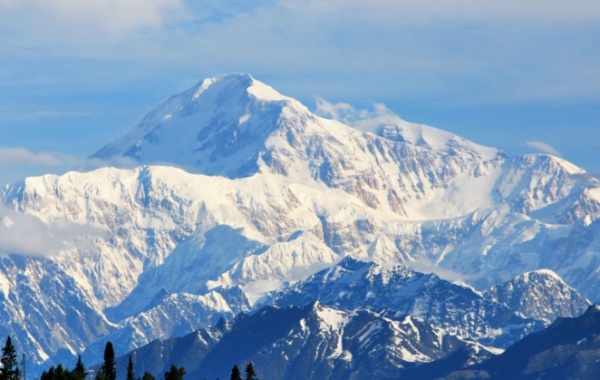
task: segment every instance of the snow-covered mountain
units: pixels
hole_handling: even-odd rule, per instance
[[[472,359],[476,361],[489,357],[492,353],[483,346],[463,340],[419,318],[408,316],[395,320],[369,310],[359,309],[352,311],[329,307],[317,302],[308,305],[283,308],[265,307],[251,316],[241,315],[229,324],[221,323],[214,327],[200,330],[181,338],[164,341],[155,341],[131,353],[136,373],[164,373],[175,360],[187,369],[188,376],[195,378],[227,378],[234,364],[253,362],[259,376],[271,379],[397,379],[400,371],[420,363],[433,361],[447,356],[461,349],[469,348],[473,353]],[[121,358],[118,362],[123,369],[129,356]]]
[[[558,317],[577,317],[583,314],[591,304],[575,290],[565,283],[555,272],[545,269],[529,272],[518,276],[510,281],[494,286],[483,295],[493,301],[503,304],[527,317],[542,321],[548,326]]]
[[[538,322],[522,317],[509,308],[498,303],[487,300],[470,288],[450,283],[433,274],[424,274],[400,265],[381,265],[359,261],[348,256],[335,266],[320,272],[283,290],[275,296],[274,304],[279,306],[302,305],[317,301],[329,306],[350,310],[364,308],[383,313],[388,317],[410,315],[421,318],[458,336],[490,346],[505,347],[531,332],[541,329],[542,325]]]
[[[156,339],[187,333],[242,311],[252,311],[270,301],[270,294],[331,266],[348,256],[381,264],[405,264],[449,278],[459,279],[481,291],[528,271],[549,267],[590,300],[597,302],[600,286],[600,182],[561,158],[545,155],[507,156],[498,149],[483,147],[438,129],[387,118],[383,124],[373,120],[360,129],[314,115],[304,106],[245,74],[205,80],[185,93],[170,98],[153,110],[129,133],[98,151],[94,157],[105,159],[127,156],[141,165],[132,169],[108,167],[91,171],[27,178],[2,190],[3,212],[26,216],[40,226],[63,226],[51,230],[60,252],[43,256],[21,256],[18,249],[5,250],[0,268],[1,310],[7,323],[0,333],[18,336],[18,342],[37,363],[74,354],[89,346],[90,359],[108,337],[119,339],[118,354]],[[6,216],[0,227],[6,235],[17,228]]]

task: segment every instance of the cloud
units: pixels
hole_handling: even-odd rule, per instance
[[[38,119],[59,118],[73,118],[90,117],[95,115],[89,112],[75,111],[47,111],[41,110],[27,113],[1,113],[0,118],[4,120],[17,121],[25,121]]]
[[[554,147],[546,143],[539,141],[527,141],[526,144],[528,146],[544,153],[560,157],[562,155]]]
[[[48,153],[44,152],[40,153],[34,153],[24,148],[16,147],[18,148],[0,147],[0,167],[27,166],[40,166],[45,167],[60,166],[68,164],[72,164],[75,159],[71,156],[60,154]]]
[[[101,30],[105,33],[114,34],[124,34],[145,27],[160,27],[166,22],[170,14],[181,10],[183,6],[181,0],[58,0],[51,1],[40,0],[3,0],[0,4],[0,9],[3,13],[18,16],[26,15],[30,20],[34,19],[47,25],[54,25],[63,29],[75,28],[91,31]]]
[[[315,113],[323,117],[339,121],[348,124],[350,124],[357,120],[358,112],[356,108],[350,104],[341,102],[339,103],[331,103],[322,98],[316,98],[316,104]]]
[[[316,103],[316,107],[314,111],[317,115],[339,121],[355,128],[363,132],[370,132],[375,133],[382,125],[403,125],[414,124],[402,119],[382,103],[365,102],[365,108],[357,108],[348,103],[331,103],[321,98],[317,98]]]
[[[47,167],[64,166],[79,170],[92,170],[102,167],[111,166],[127,168],[135,167],[137,165],[135,161],[127,157],[117,157],[108,161],[95,158],[84,158],[65,154],[45,152],[35,153],[23,147],[0,147],[0,167],[28,166],[43,167]]]
[[[56,256],[63,250],[73,247],[78,239],[82,236],[99,235],[100,231],[89,226],[61,221],[53,221],[50,225],[44,222],[35,216],[22,214],[10,209],[3,205],[0,205],[0,252],[10,254],[15,254],[31,256]]]
[[[429,260],[425,258],[418,258],[413,261],[406,264],[408,265],[418,272],[425,273],[433,273],[445,280],[453,282],[463,282],[467,280],[468,276],[450,269],[444,268],[441,267]]]
[[[397,22],[424,22],[453,18],[516,19],[514,18],[533,20],[565,20],[576,21],[589,20],[600,20],[600,4],[594,0],[583,0],[567,3],[562,0],[533,0],[524,2],[517,0],[508,0],[500,2],[489,2],[477,0],[449,0],[442,2],[430,0],[411,0],[390,2],[386,0],[281,0],[282,4],[298,12],[328,14],[349,11],[360,13],[369,17],[376,17],[380,19],[391,19],[396,18]]]
[[[104,167],[113,167],[130,169],[139,165],[132,159],[127,157],[116,157],[109,160],[103,160],[95,158],[85,157],[80,157],[66,154],[46,152],[35,153],[25,148],[19,147],[0,147],[0,179],[0,183],[5,184],[12,183],[27,177],[49,174],[54,174],[59,175],[72,170],[84,172],[93,170]]]

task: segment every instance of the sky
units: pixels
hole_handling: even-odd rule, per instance
[[[245,72],[315,109],[322,98],[333,104],[344,103],[358,111],[382,104],[405,120],[442,128],[484,145],[499,147],[511,155],[543,152],[559,156],[600,176],[600,2],[596,0],[507,0],[503,1],[461,0],[393,0],[217,0],[0,0],[0,184],[16,181],[24,176],[95,167],[86,157],[134,126],[148,111],[165,98],[189,88],[203,78]]]

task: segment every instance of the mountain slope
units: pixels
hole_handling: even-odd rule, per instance
[[[249,316],[240,315],[228,325],[221,323],[219,328],[208,328],[171,341],[156,341],[133,352],[136,372],[151,370],[155,373],[162,373],[173,364],[185,366],[189,376],[197,378],[227,378],[233,364],[241,365],[252,360],[260,376],[271,379],[388,379],[397,378],[404,368],[444,357],[462,348],[468,347],[478,352],[473,358],[484,358],[490,355],[482,346],[464,341],[420,319],[408,316],[396,321],[367,310],[349,311],[327,307],[318,303],[301,307],[275,308],[268,306]],[[118,360],[124,366],[126,358]]]
[[[490,359],[468,370],[447,374],[446,378],[450,379],[473,378],[477,376],[482,378],[501,379],[574,379],[594,379],[600,376],[600,309],[596,306],[590,306],[583,316],[576,318],[560,318],[544,331],[528,336],[509,348],[501,355]]]

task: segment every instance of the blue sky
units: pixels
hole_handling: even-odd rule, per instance
[[[600,174],[600,3],[596,0],[544,0],[491,2],[476,0],[421,1],[345,0],[259,0],[255,1],[115,0],[0,0],[0,182],[4,183],[24,176],[90,165],[82,159],[133,126],[151,108],[166,97],[190,87],[203,78],[243,71],[314,108],[316,98],[348,103],[358,108],[381,102],[404,119],[448,130],[482,144],[499,147],[511,154],[551,151],[595,174]]]

